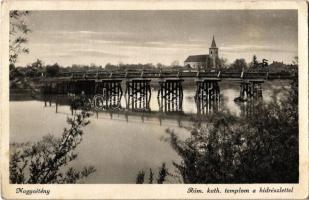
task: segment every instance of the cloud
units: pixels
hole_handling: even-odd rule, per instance
[[[62,30],[58,31],[33,31],[31,37],[33,37],[33,41],[40,42],[51,42],[51,41],[55,43],[72,42],[87,42],[91,40],[97,40],[116,41],[120,40],[125,41],[136,41],[141,40],[139,36],[138,35],[126,32],[118,32],[108,31],[104,32],[92,31],[79,30],[75,31],[69,31]]]
[[[273,46],[253,45],[232,45],[230,46],[226,46],[220,47],[220,51],[227,53],[234,53],[241,52],[239,53],[254,52],[295,52],[298,50],[294,48],[282,47],[284,46],[279,47]]]
[[[127,58],[128,56],[120,54],[116,54],[110,53],[103,51],[95,49],[73,49],[75,50],[71,50],[71,55],[76,56],[88,56],[99,57],[116,58]]]
[[[188,55],[203,54],[208,54],[209,41],[204,41],[193,37],[183,38],[183,40],[160,37],[150,37],[138,38],[142,35],[123,32],[103,31],[104,32],[95,31],[81,30],[71,31],[61,30],[59,31],[52,31],[42,32],[38,31],[33,36],[33,40],[29,45],[31,52],[29,56],[34,58],[26,58],[31,61],[37,57],[41,57],[49,62],[58,62],[67,65],[74,63],[90,63],[90,62],[103,64],[108,62],[113,63],[123,62],[124,63],[148,63],[146,62],[170,64],[174,60],[179,60],[181,63]],[[242,45],[241,43],[235,45],[228,43],[219,45],[219,55],[225,57],[231,60],[241,57],[250,60],[253,54],[259,55],[268,59],[281,59],[280,56],[287,57],[287,54],[297,54],[297,47],[290,48],[286,48],[284,44],[264,43],[268,45],[257,45],[251,42],[252,45],[246,44]]]
[[[34,33],[42,34],[55,35],[77,35],[84,36],[101,35],[130,35],[132,34],[128,32],[118,31],[96,31],[80,30],[72,31],[64,30],[61,30],[57,31],[34,31]]]
[[[108,40],[96,39],[92,39],[87,42],[97,44],[110,45],[116,47],[138,48],[149,48],[165,50],[172,50],[185,49],[200,48],[204,48],[205,45],[204,45],[200,43],[182,43],[170,41],[144,41],[146,42],[140,41],[135,41],[115,40]]]
[[[41,56],[46,57],[50,57],[65,58],[74,57],[74,55],[69,53],[61,52],[62,53],[58,52],[54,52],[56,53],[49,53],[41,54]]]

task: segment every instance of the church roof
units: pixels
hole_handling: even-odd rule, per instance
[[[217,48],[216,45],[214,36],[213,35],[212,45],[211,43],[211,48]]]
[[[209,56],[210,55],[191,55],[190,57],[189,55],[185,61],[186,62],[206,62],[208,60]]]

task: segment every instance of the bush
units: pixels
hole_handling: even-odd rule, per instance
[[[87,119],[90,115],[84,111],[79,114],[76,114],[73,118],[69,118],[67,121],[70,126],[69,130],[65,128],[61,138],[56,138],[50,135],[46,136],[40,141],[36,143],[16,144],[12,145],[13,149],[10,153],[10,162],[9,166],[10,174],[10,182],[14,184],[39,184],[62,183],[75,183],[95,172],[95,168],[91,166],[89,167],[85,167],[81,172],[71,167],[66,167],[70,162],[77,158],[77,153],[73,152],[81,142],[83,133],[82,127],[86,126],[89,122]]]
[[[157,178],[157,184],[163,184],[166,180],[166,178],[169,174],[171,177],[171,174],[169,173],[165,163],[163,163],[159,170]],[[136,184],[144,184],[145,178],[145,172],[142,170],[138,172],[136,179]],[[148,183],[151,184],[153,184],[154,176],[154,174],[151,168],[149,170],[149,179]]]

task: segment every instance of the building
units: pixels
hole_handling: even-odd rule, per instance
[[[219,55],[218,54],[218,49],[216,45],[214,35],[212,41],[211,46],[209,49],[209,54],[199,55],[194,55],[188,56],[186,60],[184,62],[184,66],[188,66],[192,68],[199,69],[212,68],[216,68],[218,64]]]

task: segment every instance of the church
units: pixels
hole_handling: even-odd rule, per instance
[[[212,41],[211,46],[209,49],[209,54],[199,55],[194,55],[188,56],[186,60],[184,62],[184,66],[196,69],[202,69],[217,68],[219,59],[218,50],[217,46],[216,45],[214,35]]]

